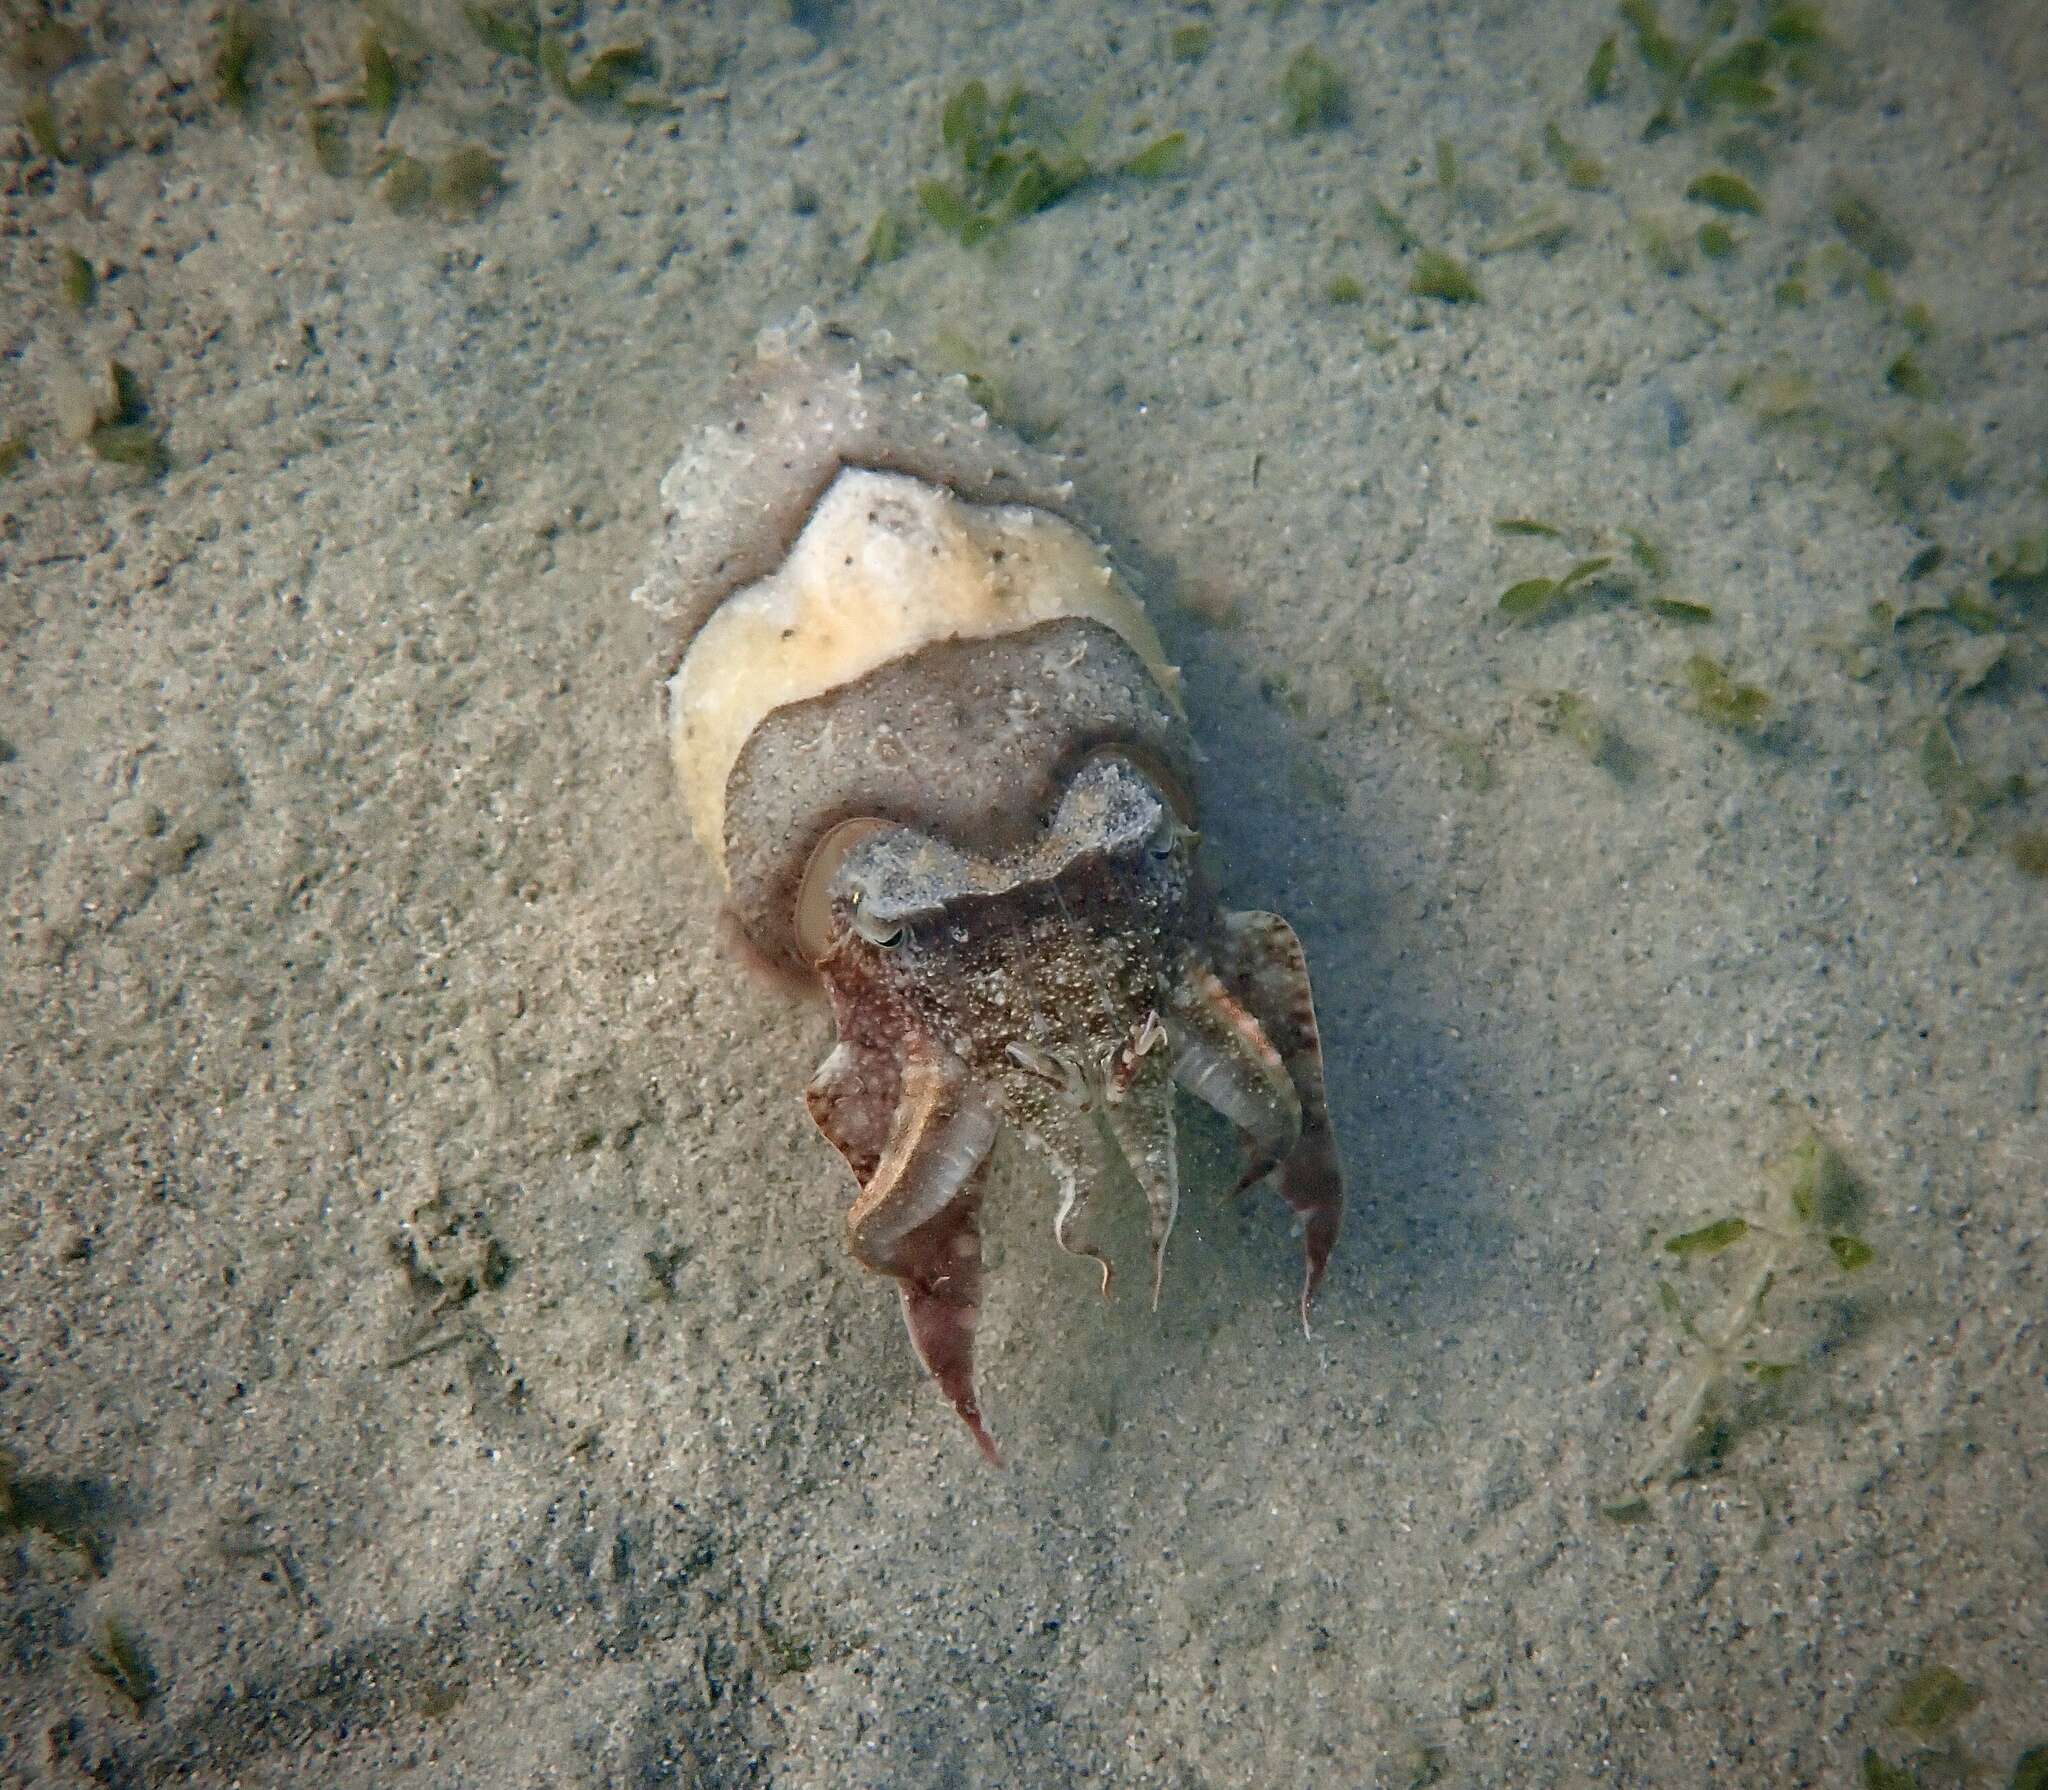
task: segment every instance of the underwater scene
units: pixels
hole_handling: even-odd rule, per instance
[[[2036,0],[702,0],[0,0],[0,1784],[349,1787],[1818,1786],[2048,1790],[2048,19]]]

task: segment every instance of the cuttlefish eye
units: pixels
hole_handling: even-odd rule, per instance
[[[851,915],[852,930],[868,943],[882,949],[890,949],[901,943],[908,931],[901,923],[891,924],[881,921],[863,911],[856,896]]]
[[[811,853],[794,905],[793,928],[801,949],[812,964],[822,961],[831,948],[831,915],[834,878],[847,856],[859,843],[893,824],[878,818],[862,817],[840,822],[828,831]],[[878,938],[863,929],[862,936],[877,944],[896,942]],[[856,929],[860,930],[856,903]]]
[[[1165,862],[1181,850],[1192,854],[1200,843],[1201,834],[1169,809],[1148,838],[1145,847],[1148,856],[1155,861]]]

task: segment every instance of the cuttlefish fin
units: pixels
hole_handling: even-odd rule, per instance
[[[1307,965],[1299,939],[1284,919],[1268,912],[1235,912],[1222,916],[1216,969],[1241,1009],[1252,1016],[1287,1072],[1300,1109],[1299,1133],[1279,1163],[1279,1192],[1302,1222],[1305,1262],[1300,1314],[1306,1331],[1310,1306],[1330,1260],[1341,1224],[1343,1197],[1341,1166],[1327,1107],[1323,1058]]]
[[[974,1385],[974,1339],[980,1301],[981,1247],[978,1220],[982,1173],[1001,1123],[997,1108],[972,1084],[960,1059],[933,1041],[912,1037],[887,1067],[873,1061],[881,1052],[854,1053],[843,1042],[827,1059],[807,1091],[807,1103],[821,1130],[855,1169],[863,1188],[847,1216],[848,1248],[863,1265],[895,1278],[915,1351],[993,1465],[1002,1461],[982,1420]],[[894,1095],[882,1120],[882,1101]]]

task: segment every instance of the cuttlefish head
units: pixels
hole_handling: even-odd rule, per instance
[[[1172,1097],[1176,1082],[1229,1116],[1247,1139],[1254,1178],[1290,1156],[1303,1134],[1303,1102],[1286,1063],[1218,973],[1215,958],[1241,916],[1218,917],[1197,879],[1189,816],[1165,782],[1131,757],[1111,749],[1082,761],[1040,834],[1009,854],[982,856],[909,824],[848,821],[819,847],[799,905],[798,930],[832,1002],[839,1041],[807,1090],[811,1113],[862,1184],[848,1221],[853,1255],[898,1281],[916,1348],[992,1459],[972,1387],[972,1332],[980,1298],[979,1206],[983,1165],[1005,1118],[1049,1159],[1060,1191],[1053,1232],[1062,1250],[1092,1258],[1108,1292],[1110,1263],[1078,1234],[1109,1143],[1137,1181],[1150,1207],[1155,1305],[1180,1195]]]

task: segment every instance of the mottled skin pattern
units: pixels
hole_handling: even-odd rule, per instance
[[[980,1297],[979,1204],[988,1154],[1005,1119],[1049,1159],[1061,1194],[1053,1230],[1061,1248],[1094,1259],[1107,1294],[1111,1267],[1080,1233],[1107,1139],[1130,1166],[1150,1206],[1155,1305],[1180,1194],[1172,1103],[1176,1084],[1232,1119],[1247,1146],[1246,1186],[1277,1168],[1281,1193],[1303,1220],[1306,1263],[1301,1305],[1304,1320],[1335,1241],[1343,1201],[1305,964],[1295,935],[1276,915],[1218,913],[1193,871],[1193,838],[1164,794],[1134,762],[1112,750],[1088,760],[1072,779],[1049,828],[1031,847],[998,859],[978,858],[908,826],[877,826],[830,870],[829,915],[816,966],[837,1019],[838,1041],[806,1092],[813,1118],[850,1165],[863,1190],[848,1215],[849,1245],[859,1261],[896,1279],[916,1351],[992,1462],[998,1458],[974,1396],[973,1337]]]

